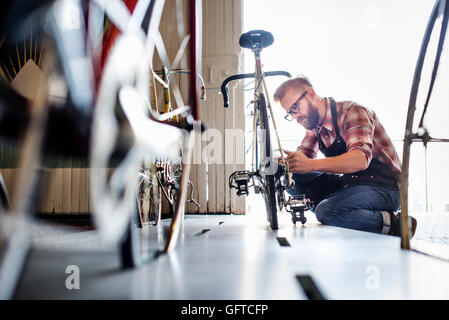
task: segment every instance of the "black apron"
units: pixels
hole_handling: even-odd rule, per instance
[[[301,184],[301,187],[313,202],[313,207],[323,200],[341,189],[349,186],[362,185],[373,185],[387,187],[395,190],[399,190],[399,183],[398,178],[388,166],[378,160],[373,158],[366,170],[348,174],[339,175],[335,174],[323,173],[310,182]],[[347,152],[346,143],[340,134],[337,121],[337,114],[336,103],[333,98],[329,98],[331,103],[332,122],[336,132],[336,138],[330,146],[326,148],[318,132],[318,140],[319,150],[327,157],[333,157],[338,156]]]

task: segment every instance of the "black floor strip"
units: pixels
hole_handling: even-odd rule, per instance
[[[217,224],[221,225],[225,222],[223,221],[219,221],[219,223]]]
[[[309,275],[297,275],[296,278],[304,291],[304,292],[309,300],[326,300],[326,299],[323,294],[322,294],[313,280]]]
[[[285,237],[277,237],[277,240],[280,245],[281,246],[286,247],[290,247],[290,243],[288,241]]]
[[[199,236],[200,236],[208,232],[209,231],[211,230],[209,229],[204,229],[202,230],[194,235]]]

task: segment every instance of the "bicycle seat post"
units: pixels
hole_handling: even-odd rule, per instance
[[[261,80],[263,76],[261,58],[260,53],[262,49],[257,47],[252,50],[255,58],[256,67],[255,68],[255,75],[257,82],[261,81]],[[259,87],[258,85],[257,88]]]

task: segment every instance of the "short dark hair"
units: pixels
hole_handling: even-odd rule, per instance
[[[290,79],[289,79],[283,82],[276,90],[274,94],[274,101],[277,102],[281,100],[289,88],[302,88],[304,87],[313,88],[312,84],[311,83],[307,77],[303,75],[299,75],[294,78]]]

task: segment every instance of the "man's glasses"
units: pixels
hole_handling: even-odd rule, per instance
[[[291,121],[295,118],[292,116],[298,113],[300,109],[299,105],[299,101],[307,94],[308,90],[307,90],[303,93],[302,93],[295,103],[292,105],[287,113],[284,117],[286,120]]]

